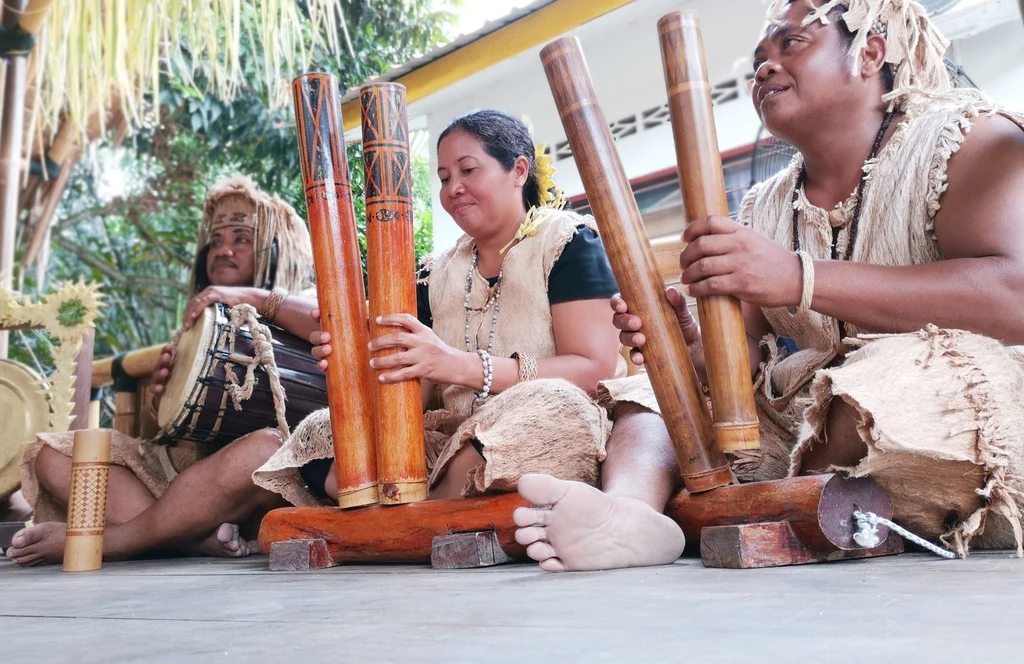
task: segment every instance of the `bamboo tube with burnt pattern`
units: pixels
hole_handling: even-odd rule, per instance
[[[378,502],[374,426],[375,402],[372,372],[369,363],[367,312],[361,265],[336,79],[328,74],[305,74],[292,82],[301,166],[313,250],[321,328],[331,335],[332,354],[327,365],[327,390],[336,469],[339,507],[354,507]]]
[[[365,182],[367,261],[371,337],[376,338],[398,332],[404,328],[379,326],[375,320],[381,315],[404,313],[416,317],[415,249],[411,171],[405,89],[401,84],[381,83],[364,86],[361,91],[363,154]],[[378,380],[377,461],[379,499],[382,504],[397,504],[425,500],[428,492],[420,380],[410,380],[386,385]],[[375,358],[397,353],[394,349],[376,352]],[[378,376],[393,369],[377,371]]]
[[[106,508],[111,436],[111,430],[85,429],[74,432],[63,569],[68,572],[99,570],[102,565],[103,543],[106,518]]]
[[[701,34],[696,11],[676,11],[663,17],[658,24],[680,182],[689,219],[695,220],[714,215],[729,216],[712,105],[711,90],[706,71]],[[724,451],[760,448],[759,428],[748,359],[746,336],[741,305],[738,299],[730,296],[711,296],[698,299],[698,314],[701,327],[716,443]]]
[[[732,475],[722,452],[715,447],[710,418],[688,350],[674,312],[664,293],[664,286],[633,194],[614,145],[609,126],[598,104],[595,91],[578,40],[574,38],[561,38],[542,49],[541,58],[591,206],[621,292],[631,311],[642,318],[647,342],[644,348],[645,363],[664,419],[675,448],[686,487],[691,492],[705,491],[732,483]]]

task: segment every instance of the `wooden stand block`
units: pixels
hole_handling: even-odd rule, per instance
[[[512,561],[499,544],[496,531],[491,530],[482,532],[459,533],[434,537],[432,541],[431,564],[434,569],[459,569],[480,568],[504,564]]]
[[[788,522],[765,523],[709,527],[702,530],[700,543],[701,557],[705,567],[740,569],[774,567],[883,556],[903,553],[903,539],[890,532],[882,544],[872,549],[817,551],[802,544]]]
[[[324,569],[337,566],[330,554],[325,540],[318,538],[316,539],[298,539],[272,543],[270,553],[270,571],[304,571]]]

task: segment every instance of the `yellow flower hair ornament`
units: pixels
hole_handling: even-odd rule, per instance
[[[563,191],[555,182],[553,176],[555,170],[552,157],[546,153],[546,144],[535,144],[536,178],[540,194],[540,204],[531,207],[512,240],[501,249],[500,253],[504,254],[516,242],[535,235],[539,227],[548,216],[544,214],[538,214],[542,210],[562,210],[566,208],[568,201]],[[532,126],[528,120],[524,118],[524,122],[533,136]]]

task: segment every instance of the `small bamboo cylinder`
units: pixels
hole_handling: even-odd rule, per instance
[[[416,317],[415,258],[412,187],[405,88],[399,83],[369,84],[361,89],[362,130],[365,183],[367,261],[371,337],[377,338],[402,329],[377,325],[376,318],[381,315],[403,313]],[[425,500],[428,492],[421,392],[418,379],[395,384],[381,384],[378,379],[377,462],[379,500],[381,504],[398,504]],[[397,350],[377,352],[376,357],[391,355]]]
[[[630,186],[614,145],[609,127],[600,108],[578,39],[562,38],[546,46],[541,53],[541,58],[607,252],[622,294],[630,309],[643,320],[647,343],[644,349],[645,363],[664,419],[675,448],[686,487],[690,492],[699,492],[730,484],[734,479],[723,454],[715,445],[710,418],[686,344],[674,313],[664,294],[664,285]]]
[[[360,257],[336,78],[328,74],[306,74],[294,80],[292,85],[297,123],[300,158],[313,249],[317,292],[322,328],[331,335],[332,356],[328,361],[326,377],[340,508],[376,503],[378,499],[376,469],[373,378],[369,362],[367,312]]]
[[[688,217],[693,221],[713,215],[728,216],[729,212],[713,113],[710,84],[708,80],[697,11],[688,10],[673,12],[663,17],[658,23],[671,120],[675,142],[679,175]],[[724,451],[760,448],[759,426],[753,391],[742,310],[739,300],[730,296],[713,296],[698,299],[698,314],[702,332],[716,443]]]
[[[111,436],[110,430],[87,429],[74,432],[74,438],[65,548],[63,566],[64,571],[71,572],[96,570],[102,567],[103,539],[106,516],[106,505]]]

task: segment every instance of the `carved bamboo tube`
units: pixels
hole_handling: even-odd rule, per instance
[[[697,13],[692,10],[674,12],[662,17],[658,24],[679,175],[688,217],[693,221],[713,215],[728,216],[729,212],[723,176],[701,34]],[[740,301],[730,295],[698,298],[698,314],[702,332],[716,443],[723,451],[760,448],[758,419],[754,400],[743,317]]]
[[[336,78],[328,74],[306,74],[294,80],[292,85],[297,123],[300,158],[314,258],[318,302],[322,329],[330,334],[333,353],[328,362],[326,377],[340,507],[354,507],[377,502],[377,487],[374,424],[375,402],[369,358],[366,302],[345,147]]]
[[[102,566],[102,560],[111,436],[110,430],[84,429],[75,432],[74,437],[63,570],[69,572],[97,570]]]
[[[710,418],[686,344],[674,313],[665,296],[663,282],[629,183],[614,145],[609,128],[601,109],[577,38],[562,38],[546,46],[541,53],[541,58],[586,191],[600,229],[603,241],[622,294],[632,312],[641,317],[647,342],[644,351],[645,363],[664,419],[675,448],[686,487],[691,492],[705,491],[732,483],[732,475],[722,452],[715,446]]]
[[[412,187],[405,88],[399,83],[368,84],[361,91],[363,153],[365,180],[367,262],[371,337],[377,338],[403,329],[378,325],[376,319],[380,315],[404,313],[416,317],[415,256]],[[384,385],[377,380],[378,412],[376,442],[379,501],[383,504],[398,504],[425,500],[428,492],[421,392],[419,379]],[[376,357],[394,354],[396,350],[378,351]]]

